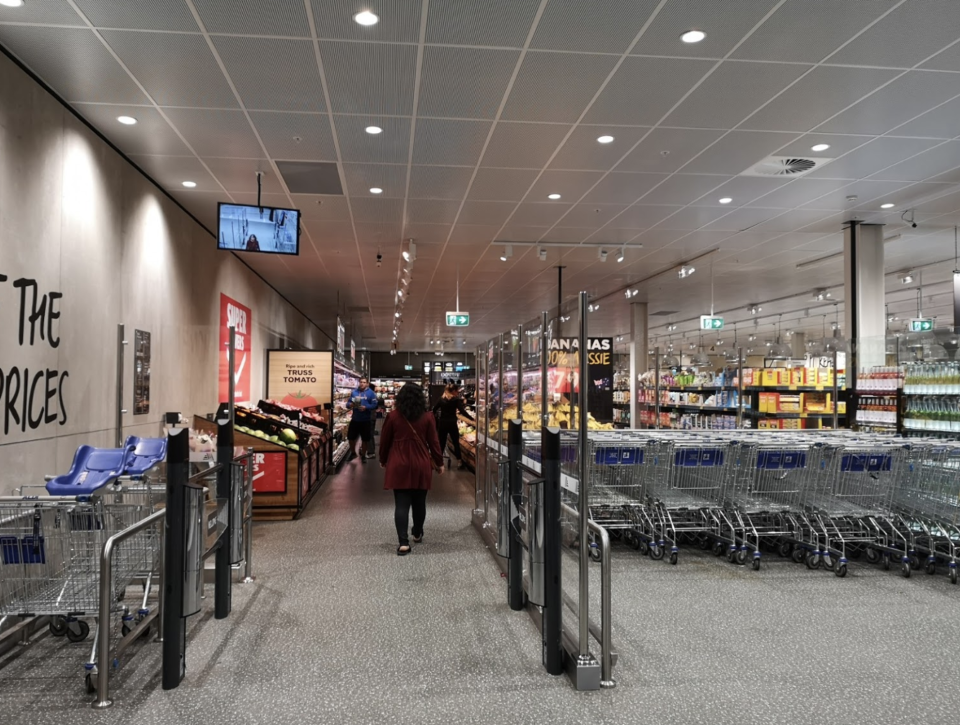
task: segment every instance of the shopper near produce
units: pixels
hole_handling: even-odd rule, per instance
[[[358,387],[352,391],[350,398],[350,408],[352,412],[352,417],[348,427],[347,437],[350,451],[348,461],[354,460],[357,456],[355,445],[358,437],[361,441],[360,452],[361,463],[366,463],[366,447],[372,440],[370,422],[372,418],[372,413],[378,405],[377,395],[369,388],[369,381],[365,378],[361,378]]]
[[[399,543],[396,554],[403,556],[411,552],[408,528],[411,508],[413,513],[412,541],[419,544],[423,539],[423,529],[426,513],[426,496],[431,487],[433,470],[443,474],[443,460],[434,416],[428,414],[423,389],[415,383],[406,383],[397,394],[395,409],[387,415],[381,433],[379,460],[382,467],[386,469],[384,488],[395,493],[395,522]]]
[[[437,425],[441,451],[446,451],[448,436],[452,442],[454,454],[458,461],[458,470],[465,467],[462,457],[458,424],[458,413],[475,423],[474,418],[466,411],[464,401],[459,395],[459,386],[455,383],[451,383],[446,386],[443,394],[434,407],[433,412],[437,419]]]

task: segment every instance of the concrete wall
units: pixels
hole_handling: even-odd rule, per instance
[[[124,434],[158,435],[165,410],[204,414],[216,410],[218,394],[219,301],[221,291],[252,309],[252,398],[257,399],[263,389],[265,350],[288,338],[309,349],[332,349],[332,341],[231,254],[217,251],[214,238],[4,55],[0,60],[0,380],[0,496],[23,484],[42,484],[42,474],[67,471],[78,444],[113,445],[115,432],[117,325],[126,325],[127,348],[124,369]],[[152,374],[149,415],[133,415],[133,329],[151,332]],[[49,319],[51,299],[46,297],[45,316],[37,316],[32,345],[30,315],[34,306],[33,287],[15,284],[23,279],[36,280],[37,307],[51,291],[63,295],[52,303],[57,317]],[[18,424],[25,393],[33,421]]]

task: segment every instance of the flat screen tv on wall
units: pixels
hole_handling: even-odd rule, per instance
[[[278,254],[298,255],[300,236],[300,210],[242,205],[220,202],[218,212],[218,248],[238,252],[256,252]]]

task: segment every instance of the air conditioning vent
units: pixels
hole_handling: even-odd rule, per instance
[[[779,177],[795,178],[806,174],[832,160],[823,158],[806,158],[771,156],[754,165],[743,173],[744,176]]]

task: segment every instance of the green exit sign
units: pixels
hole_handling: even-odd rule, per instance
[[[932,331],[934,328],[934,320],[931,318],[914,318],[910,320],[910,332],[923,332]]]
[[[411,371],[413,370],[413,366],[409,364],[405,364],[407,365],[404,365],[404,370],[407,371]]]
[[[468,312],[454,311],[448,311],[446,314],[446,326],[451,327],[465,327],[469,325],[470,316]]]
[[[700,315],[700,330],[721,330],[724,326],[724,317],[704,315]]]

